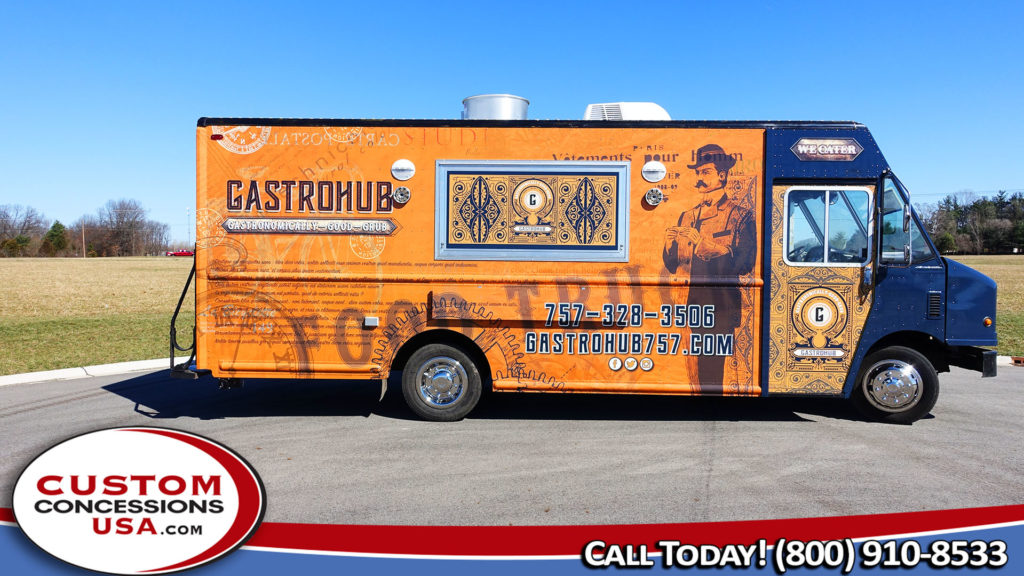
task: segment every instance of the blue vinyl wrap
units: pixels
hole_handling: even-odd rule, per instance
[[[765,288],[763,292],[762,313],[763,336],[762,343],[762,395],[770,395],[767,383],[769,356],[769,344],[770,306],[772,291],[778,288],[772,285],[771,268],[773,260],[771,241],[774,231],[772,219],[773,201],[772,189],[776,184],[795,183],[821,184],[831,182],[877,185],[882,172],[889,167],[867,127],[853,123],[849,127],[803,128],[778,127],[766,129],[765,190],[765,205],[766,223],[763,242]],[[800,138],[853,138],[864,148],[854,161],[801,161],[790,149]],[[862,355],[863,346],[858,346],[851,373],[856,374]],[[873,307],[868,319],[868,325],[877,314]]]
[[[977,271],[953,260],[946,260],[948,271],[947,289],[949,296],[946,309],[946,317],[947,343],[951,345],[988,346],[996,346],[996,322],[987,328],[982,322],[986,317],[996,320],[996,285],[994,281]]]
[[[860,365],[868,350],[882,338],[898,333],[924,334],[946,342],[948,321],[950,345],[995,345],[995,328],[984,328],[980,321],[986,316],[994,317],[995,285],[986,277],[962,265],[938,257],[906,267],[875,265],[875,295],[842,395],[849,397]],[[766,226],[763,240],[765,289],[763,293],[763,326],[769,326],[770,304],[773,289],[771,276],[772,256],[772,187],[778,184],[867,184],[879,186],[888,164],[866,127],[852,123],[846,127],[770,127],[766,130],[765,195]],[[801,161],[790,148],[801,138],[854,138],[864,149],[854,161]],[[930,318],[927,313],[928,292],[941,292],[942,315]],[[762,346],[762,375],[768,372],[769,331],[765,328]],[[762,377],[762,395],[769,395],[766,379]],[[947,315],[947,294],[953,294]],[[947,267],[951,272],[947,287]]]

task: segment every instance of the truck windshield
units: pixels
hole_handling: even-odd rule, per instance
[[[903,219],[904,208],[906,201],[897,184],[892,178],[886,177],[881,204],[882,209],[881,228],[881,259],[882,263],[894,265],[905,265],[924,262],[936,257],[926,238],[926,234],[920,227],[916,219],[911,219],[909,232],[904,232]],[[910,262],[905,262],[905,248],[908,244],[910,248]]]

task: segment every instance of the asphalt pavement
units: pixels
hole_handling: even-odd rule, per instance
[[[222,442],[245,457],[260,474],[268,491],[267,521],[356,524],[499,525],[665,523],[849,515],[1024,503],[1024,424],[1024,368],[1000,366],[1000,376],[988,379],[959,368],[941,376],[941,395],[931,415],[909,427],[866,422],[846,402],[823,399],[749,399],[521,394],[492,394],[464,421],[453,423],[420,422],[393,393],[381,400],[380,383],[343,381],[248,381],[243,389],[219,390],[214,379],[172,380],[165,371],[0,386],[0,433],[4,446],[0,467],[0,507],[9,507],[16,476],[35,456],[53,444],[79,433],[115,426],[144,425],[184,429]]]

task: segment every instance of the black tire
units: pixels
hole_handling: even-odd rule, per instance
[[[462,419],[474,409],[481,397],[482,381],[478,367],[471,357],[457,346],[435,343],[425,345],[414,352],[406,363],[402,376],[402,391],[406,402],[412,411],[426,420],[437,421],[456,421]]]
[[[900,346],[891,346],[868,354],[863,361],[852,394],[852,401],[859,411],[870,419],[890,423],[909,424],[920,419],[931,411],[937,400],[939,392],[939,381],[936,371],[928,359],[916,350]]]

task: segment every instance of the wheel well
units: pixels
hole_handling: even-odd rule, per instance
[[[918,332],[897,332],[884,337],[871,346],[867,353],[869,354],[880,349],[891,346],[901,346],[913,349],[922,354],[927,358],[937,372],[949,372],[949,365],[945,345],[939,340],[930,335]]]
[[[450,330],[442,329],[433,329],[418,334],[409,339],[397,352],[389,370],[394,371],[403,370],[408,360],[415,351],[425,345],[435,343],[448,344],[457,346],[469,355],[476,362],[481,374],[482,381],[485,390],[489,389],[491,382],[491,370],[486,357],[483,352],[475,342],[464,334]]]

